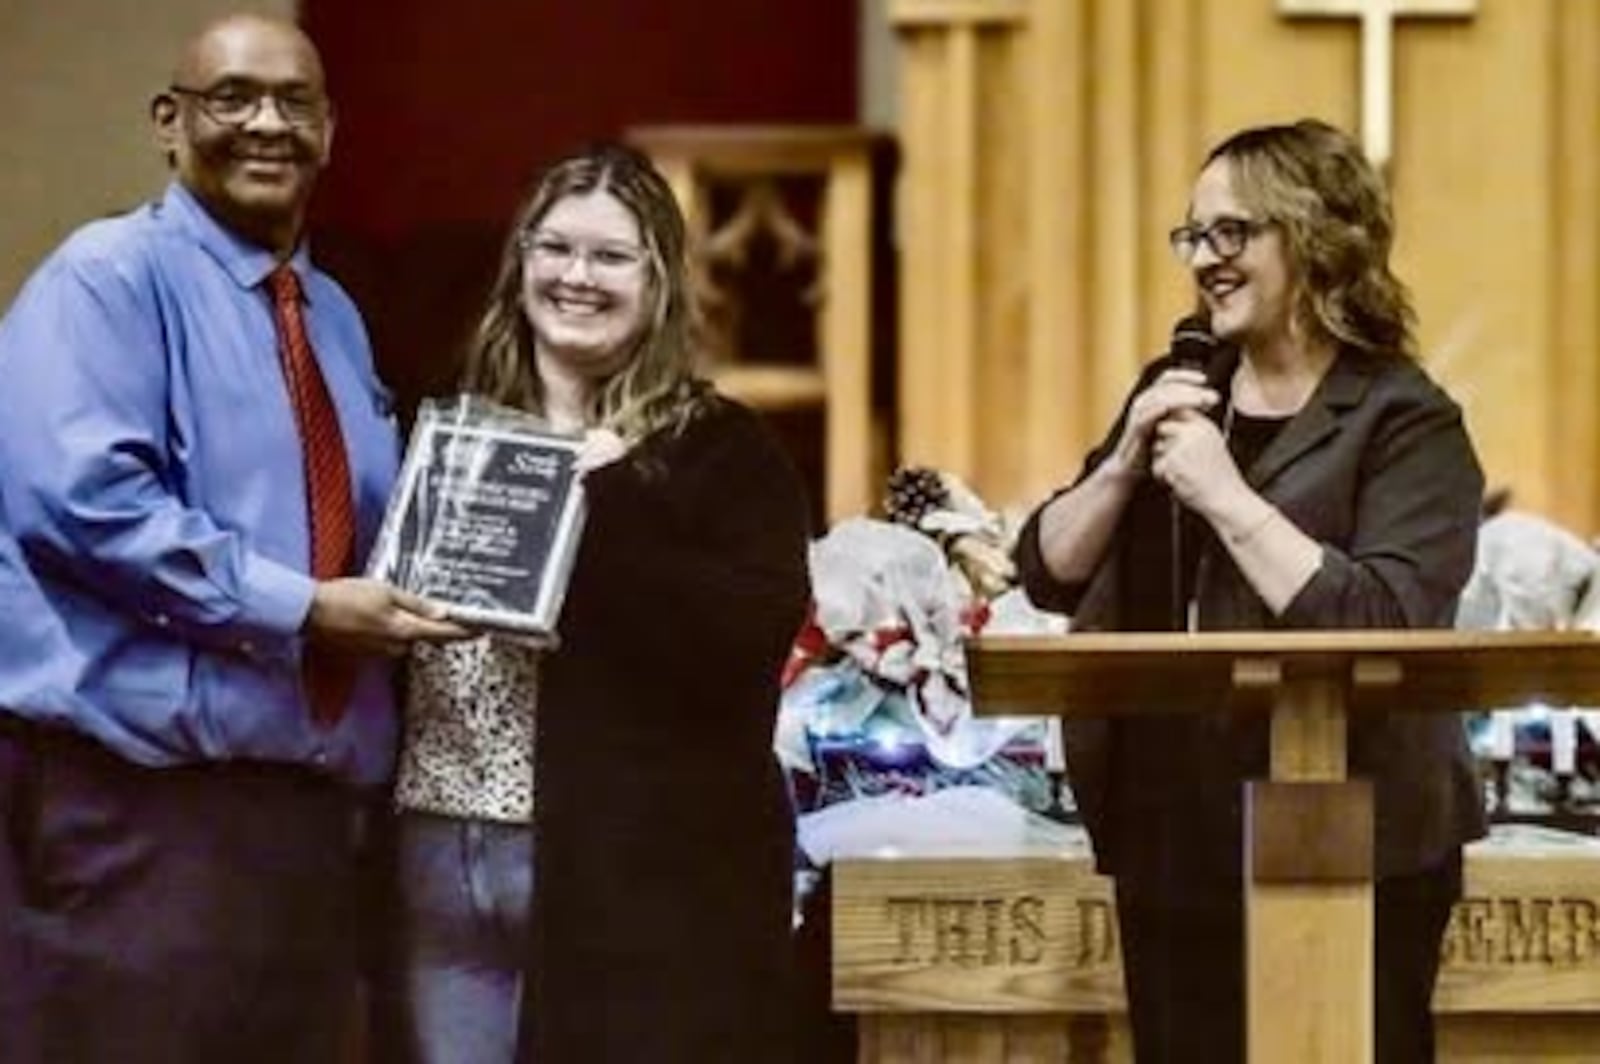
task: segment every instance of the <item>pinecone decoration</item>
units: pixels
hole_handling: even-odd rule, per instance
[[[940,473],[929,467],[900,467],[888,478],[884,503],[886,520],[919,529],[922,518],[931,511],[949,508],[950,494]]]

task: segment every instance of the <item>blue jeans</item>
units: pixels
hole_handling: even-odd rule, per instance
[[[411,1059],[420,1064],[510,1064],[515,1058],[523,966],[527,952],[532,885],[532,830],[529,826],[407,812],[400,816],[398,843],[400,984],[403,1021]]]

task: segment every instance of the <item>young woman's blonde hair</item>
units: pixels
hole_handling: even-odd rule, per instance
[[[611,429],[632,443],[664,427],[681,427],[695,411],[709,389],[694,377],[691,364],[696,323],[688,276],[684,219],[670,188],[645,155],[621,144],[598,144],[557,162],[544,173],[527,201],[519,208],[504,244],[499,269],[487,304],[463,359],[460,386],[467,392],[534,413],[545,414],[543,389],[534,365],[534,338],[523,307],[524,242],[549,211],[564,198],[605,190],[631,211],[639,225],[648,274],[645,299],[648,317],[622,367],[597,388],[589,415],[593,424]]]
[[[1296,320],[1325,339],[1364,351],[1415,357],[1414,314],[1408,291],[1389,267],[1395,229],[1389,197],[1383,180],[1351,137],[1325,122],[1309,119],[1290,124],[1256,127],[1234,134],[1211,151],[1206,164],[1221,160],[1231,163],[1234,192],[1259,220],[1276,224],[1285,236],[1296,284]]]

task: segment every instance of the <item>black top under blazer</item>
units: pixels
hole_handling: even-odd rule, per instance
[[[1451,628],[1459,595],[1473,566],[1483,478],[1458,406],[1410,359],[1342,350],[1308,401],[1244,473],[1250,485],[1324,548],[1321,566],[1278,618],[1272,615],[1219,544],[1210,539],[1195,578],[1199,625],[1204,630]],[[1069,777],[1102,871],[1151,886],[1187,877],[1240,878],[1242,858],[1241,783],[1268,774],[1270,724],[1263,714],[1210,714],[1068,721],[1065,731]],[[1421,871],[1485,831],[1481,794],[1458,717],[1387,712],[1353,721],[1349,739],[1350,772],[1375,781],[1376,861],[1379,877]],[[1074,631],[1156,631],[1170,628],[1170,502],[1166,489],[1149,477],[1137,487],[1102,562],[1087,581],[1069,586],[1056,581],[1043,563],[1036,510],[1021,532],[1016,556],[1023,584],[1037,606],[1071,615]],[[1116,423],[1087,459],[1074,485],[1111,454],[1127,416],[1127,402]],[[1225,395],[1239,354],[1226,348],[1214,358],[1207,375]],[[1128,401],[1172,364],[1165,356],[1146,366]]]

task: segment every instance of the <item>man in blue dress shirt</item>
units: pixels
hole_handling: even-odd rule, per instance
[[[421,600],[354,575],[374,536],[396,472],[398,443],[388,394],[376,377],[364,325],[345,292],[310,263],[302,240],[308,199],[329,152],[334,122],[316,49],[293,24],[242,14],[212,23],[184,49],[170,88],[152,101],[151,116],[176,178],[161,199],[129,214],[82,227],[40,266],[0,323],[0,851],[0,1023],[31,1027],[0,1031],[0,1060],[330,1063],[349,1028],[354,969],[353,884],[363,791],[387,780],[397,727],[386,658],[414,642],[466,636]],[[286,331],[266,283],[287,266],[296,303],[342,439],[349,493],[346,573],[312,578],[308,460],[280,353]],[[335,699],[307,697],[311,661],[339,661]]]

